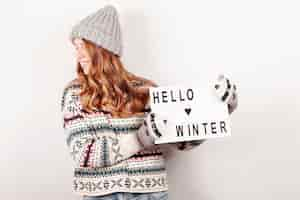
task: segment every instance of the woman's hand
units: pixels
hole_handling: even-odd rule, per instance
[[[163,117],[159,117],[156,113],[152,112],[150,107],[150,112],[147,116],[145,122],[147,125],[147,134],[150,139],[146,140],[149,141],[148,144],[149,145],[154,144],[154,141],[159,138],[162,137],[163,137],[164,131],[162,131],[165,122]],[[171,143],[171,145],[176,147],[178,150],[183,151],[187,151],[193,149],[193,148],[198,146],[204,142],[206,140],[204,139],[200,139],[202,140],[185,141],[181,142]]]
[[[155,145],[155,140],[161,137],[162,137],[163,133],[162,132],[163,121],[158,119],[156,116],[156,114],[149,109],[149,113],[147,113],[146,117],[143,123],[139,129],[137,134],[140,141],[143,145],[143,146],[147,147]]]
[[[220,75],[219,75],[216,82],[214,86],[216,94],[221,101],[226,103],[228,106],[229,114],[230,114],[237,108],[238,102],[237,88],[235,84],[233,83],[226,77],[222,74]]]

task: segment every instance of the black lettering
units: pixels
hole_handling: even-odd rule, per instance
[[[216,122],[211,122],[211,128],[212,134],[217,134],[216,127]]]
[[[154,103],[153,101],[154,105],[155,103],[159,103],[159,93],[158,92],[154,93],[153,91],[153,99]]]
[[[171,91],[171,100],[172,102],[176,102],[176,100],[173,95],[173,91]]]
[[[179,136],[183,136],[183,126],[177,126],[176,124],[176,130],[178,138]]]
[[[192,89],[188,89],[187,92],[187,98],[188,100],[192,100],[194,95],[193,90]],[[190,93],[191,95],[192,96],[189,95]]]
[[[179,90],[179,95],[180,101],[185,101],[185,100],[182,96],[181,90]]]
[[[207,123],[202,123],[203,127],[204,125],[205,135],[207,134],[207,128],[206,130]]]
[[[162,91],[162,102],[167,103],[168,101],[167,100],[167,96],[166,91]]]
[[[193,134],[194,136],[196,132],[196,135],[199,135],[199,128],[198,124],[194,125],[193,123]]]
[[[226,132],[227,134],[226,126],[225,128],[226,124],[224,121],[221,121],[220,123],[220,127],[222,134],[224,129],[225,134]]]

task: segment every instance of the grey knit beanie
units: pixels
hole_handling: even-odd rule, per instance
[[[123,55],[122,54],[122,40],[121,29],[116,8],[111,5],[107,5],[81,20],[80,22],[73,27],[70,36],[71,41],[75,38],[83,38],[92,42],[99,46],[100,46],[110,51],[119,56]]]

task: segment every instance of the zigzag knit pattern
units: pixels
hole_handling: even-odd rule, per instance
[[[82,112],[82,108],[77,93],[81,86],[74,84],[68,84],[64,89],[61,101],[61,109],[63,116],[62,120],[66,142],[71,157],[74,162],[73,190],[76,194],[92,196],[103,195],[109,194],[115,192],[137,192],[142,193],[164,191],[168,190],[167,174],[166,170],[165,159],[159,145],[145,149],[138,141],[136,134],[143,122],[145,117],[111,118],[102,113],[88,114]]]

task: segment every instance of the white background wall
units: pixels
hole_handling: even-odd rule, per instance
[[[171,152],[168,156],[169,198],[173,200],[187,199],[198,200],[242,200],[262,199],[266,200],[299,199],[300,177],[299,172],[300,164],[299,153],[300,149],[299,122],[300,107],[299,78],[300,57],[299,2],[295,0],[263,0],[241,1],[236,0],[220,1],[176,1],[172,0],[156,1],[137,0],[125,1],[109,1],[118,8],[123,29],[125,50],[123,60],[129,70],[154,80],[161,84],[170,84],[188,80],[208,81],[208,77],[216,77],[218,73],[224,73],[237,83],[240,103],[238,109],[232,116],[232,137],[210,140],[195,150],[188,152]],[[71,162],[64,139],[60,110],[60,100],[64,84],[75,77],[75,60],[73,56],[73,49],[67,38],[72,26],[83,17],[100,8],[108,1],[36,1],[32,0],[22,1],[13,0],[1,3],[1,31],[0,47],[2,70],[0,81],[1,87],[0,193],[1,199],[50,200],[81,199],[72,194],[71,182],[72,172]]]

